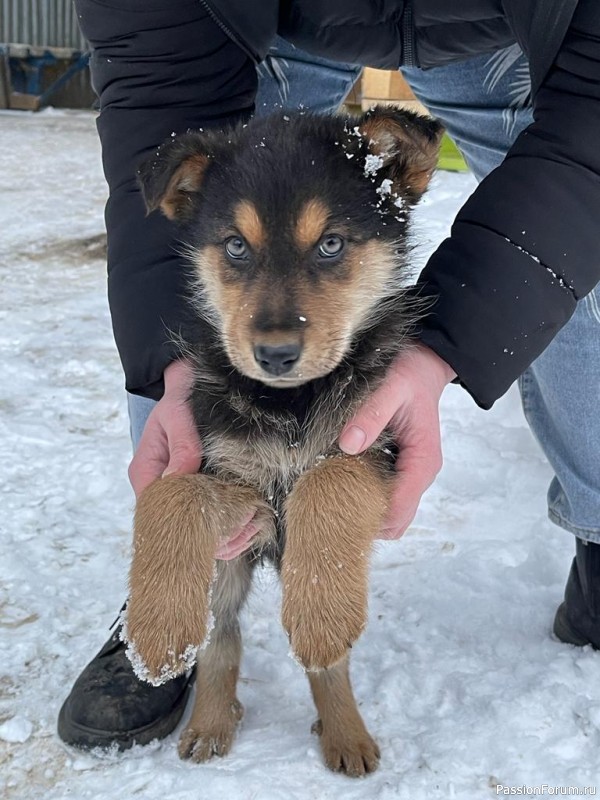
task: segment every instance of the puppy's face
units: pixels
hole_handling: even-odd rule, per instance
[[[409,207],[422,195],[436,162],[441,130],[436,122],[398,110],[376,109],[359,118],[282,115],[255,121],[228,134],[192,133],[179,137],[160,149],[156,159],[141,167],[140,180],[149,211],[160,206],[166,215],[182,224],[183,238],[195,269],[197,307],[217,328],[231,363],[244,375],[275,387],[293,387],[327,374],[341,362],[359,333],[375,321],[383,304],[399,292]]]

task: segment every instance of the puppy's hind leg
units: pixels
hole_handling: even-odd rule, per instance
[[[351,777],[360,777],[377,769],[379,763],[380,753],[378,746],[369,734],[358,711],[351,687],[348,671],[348,656],[332,667],[315,672],[308,673],[311,689],[319,717],[313,727],[313,731],[319,735],[324,759],[328,767],[334,771],[344,772]]]
[[[134,531],[134,548],[130,577],[130,597],[127,610],[127,637],[138,674],[153,683],[161,683],[185,671],[195,660],[196,650],[205,640],[208,632],[210,592],[215,573],[215,553],[220,540],[227,538],[253,515],[262,533],[272,527],[272,513],[254,489],[225,483],[205,474],[170,476],[156,481],[143,492],[136,507]]]
[[[195,703],[191,719],[181,736],[178,749],[181,758],[201,762],[207,761],[215,755],[223,756],[229,752],[237,727],[243,716],[243,707],[235,695],[242,649],[238,615],[249,589],[252,573],[252,565],[245,555],[228,562],[219,562],[218,575],[214,588],[211,608],[216,622],[207,647],[199,653]]]

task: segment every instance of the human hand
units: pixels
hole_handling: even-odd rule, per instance
[[[148,485],[163,476],[174,474],[191,474],[198,471],[201,464],[202,448],[187,400],[193,383],[193,371],[189,362],[183,359],[171,363],[164,371],[165,390],[162,398],[148,417],[140,442],[129,468],[129,478],[137,498]],[[225,560],[233,559],[249,548],[253,537],[259,530],[251,517],[243,521],[242,526],[229,540],[218,547],[215,557]]]
[[[351,421],[346,425],[339,439],[340,448],[349,455],[359,454],[371,446],[386,427],[391,429],[399,446],[399,453],[396,465],[397,476],[395,480],[388,514],[378,538],[397,539],[404,533],[414,518],[422,495],[432,483],[442,466],[442,457],[438,408],[440,397],[446,385],[456,377],[456,372],[433,351],[422,344],[397,357],[391,366],[383,383],[362,405]]]
[[[165,390],[163,396],[150,413],[137,449],[129,468],[129,478],[137,498],[150,483],[164,475],[173,474],[190,474],[199,471],[201,460],[201,446],[193,419],[187,401],[193,381],[192,367],[188,361],[182,359],[172,362],[164,371]]]

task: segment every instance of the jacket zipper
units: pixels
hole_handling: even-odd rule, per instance
[[[207,12],[211,18],[223,32],[247,54],[257,65],[260,61],[260,58],[256,53],[252,51],[248,44],[241,40],[239,36],[231,30],[206,0],[199,0],[201,5]]]
[[[412,5],[410,0],[406,0],[401,24],[402,28],[403,59],[402,66],[411,67],[418,67],[418,63],[416,57],[416,52],[414,36],[414,26]]]

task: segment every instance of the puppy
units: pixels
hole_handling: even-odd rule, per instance
[[[191,266],[192,323],[187,328],[181,352],[194,363],[195,379],[189,400],[204,450],[201,474],[161,478],[143,493],[137,505],[126,636],[138,674],[157,684],[189,668],[198,656],[197,693],[193,715],[178,744],[181,757],[200,762],[228,752],[243,711],[236,694],[241,648],[238,614],[248,592],[255,565],[265,557],[279,569],[283,590],[282,620],[296,658],[306,670],[319,716],[315,726],[328,767],[356,777],[376,769],[380,752],[358,713],[348,675],[348,651],[366,624],[368,564],[372,543],[385,518],[394,468],[394,445],[386,434],[362,456],[348,457],[336,445],[343,425],[383,377],[394,357],[410,344],[418,311],[405,299],[408,211],[424,192],[436,163],[442,130],[438,122],[397,109],[376,108],[359,117],[289,114],[257,119],[228,133],[192,132],[169,141],[140,169],[139,178],[149,212],[159,209],[178,225]],[[228,562],[215,561],[216,546],[250,520],[258,531],[248,552]]]

